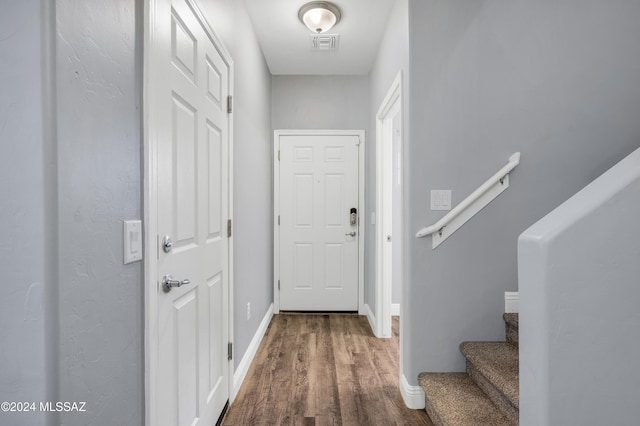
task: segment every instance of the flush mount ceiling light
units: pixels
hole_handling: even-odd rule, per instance
[[[340,9],[334,3],[319,1],[314,1],[306,4],[301,7],[298,15],[300,20],[312,31],[318,33],[323,33],[327,31],[340,21],[341,17]]]

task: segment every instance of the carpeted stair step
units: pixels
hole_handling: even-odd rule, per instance
[[[467,373],[487,395],[491,400],[507,417],[514,424],[518,424],[519,406],[519,356],[517,347],[507,342],[463,342],[460,346],[461,351],[467,359]]]
[[[420,384],[426,394],[426,411],[435,426],[479,426],[483,425],[500,426],[509,426],[513,424],[492,402],[488,397],[474,382],[466,373],[421,373],[418,378]]]
[[[519,332],[519,317],[518,313],[506,313],[502,315],[505,322],[505,331],[507,343],[508,342],[518,346],[519,338],[518,340]]]

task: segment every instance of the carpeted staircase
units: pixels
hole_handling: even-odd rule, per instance
[[[466,373],[420,373],[419,382],[426,395],[426,411],[436,426],[474,426],[489,425],[494,426],[518,424],[519,402],[518,325],[518,314],[504,314],[506,337],[507,342],[462,342],[459,348],[466,358]]]

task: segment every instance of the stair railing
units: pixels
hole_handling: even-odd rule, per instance
[[[467,197],[438,221],[430,226],[421,229],[416,233],[416,238],[432,235],[432,249],[434,249],[477,213],[494,199],[501,193],[509,187],[509,173],[519,164],[520,158],[520,152],[516,152],[509,159],[508,163]]]

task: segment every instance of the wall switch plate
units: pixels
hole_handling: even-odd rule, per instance
[[[451,190],[431,190],[431,210],[451,210]]]
[[[142,260],[142,229],[140,220],[130,220],[128,221],[124,221],[124,264],[127,264]]]

